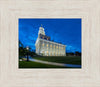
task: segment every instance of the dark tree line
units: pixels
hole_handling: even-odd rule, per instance
[[[81,56],[81,53],[77,51],[75,53],[71,52],[70,53],[66,53],[66,56]]]

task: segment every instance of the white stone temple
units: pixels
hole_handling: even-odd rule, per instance
[[[60,43],[55,42],[50,40],[50,37],[45,35],[45,32],[43,26],[42,28],[42,24],[41,27],[39,27],[38,37],[35,44],[36,48],[36,52],[38,55],[47,56],[66,56],[66,45],[64,45]]]

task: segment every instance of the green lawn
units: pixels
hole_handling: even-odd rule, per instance
[[[64,57],[34,57],[34,59],[42,60],[52,62],[63,63],[68,64],[72,64],[81,65],[81,57],[77,56],[72,56],[74,57],[68,56]],[[31,61],[27,62],[28,61],[19,61],[19,68],[70,68],[68,67],[64,67],[52,65],[39,63]]]
[[[66,56],[64,57],[34,57],[34,59],[37,59],[47,61],[61,63],[70,64],[74,64],[81,65],[81,57],[79,56]]]
[[[19,68],[64,68],[66,67],[57,66],[45,64],[39,63],[28,61],[29,62],[25,61],[19,61]]]

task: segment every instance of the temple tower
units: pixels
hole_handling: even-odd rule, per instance
[[[38,37],[40,34],[45,35],[45,32],[43,27],[41,23],[41,27],[39,27]]]

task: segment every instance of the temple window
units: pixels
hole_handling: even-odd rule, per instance
[[[44,43],[41,45],[44,46]]]
[[[52,45],[49,46],[52,47]]]

